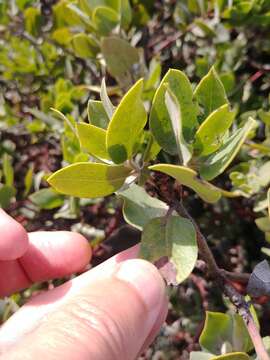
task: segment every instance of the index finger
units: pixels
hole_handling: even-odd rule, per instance
[[[22,256],[26,251],[28,247],[28,236],[26,230],[17,222],[11,217],[7,214],[0,208],[0,260],[4,261],[5,260],[14,260]]]

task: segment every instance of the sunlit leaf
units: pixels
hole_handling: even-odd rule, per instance
[[[107,132],[107,149],[113,161],[118,164],[122,163],[126,160],[132,158],[134,147],[147,121],[147,115],[141,97],[143,84],[143,80],[139,80],[125,95],[117,107],[109,124]]]
[[[235,157],[239,151],[242,145],[248,136],[250,132],[256,123],[257,122],[250,117],[244,126],[236,131],[228,138],[225,141],[219,150],[208,157],[205,158],[199,170],[200,175],[206,180],[212,180],[223,172],[228,167]]]
[[[121,165],[117,166],[97,163],[91,163],[76,163],[59,170],[50,176],[48,179],[49,184],[59,192],[68,195],[87,198],[92,198],[105,196],[111,194],[117,190],[123,185],[131,170]]]
[[[194,147],[198,151],[200,156],[205,156],[210,154],[219,149],[222,144],[224,135],[231,126],[237,112],[230,110],[230,109],[228,104],[225,104],[210,114],[204,121],[200,126],[197,131],[195,137],[196,142]]]
[[[211,203],[215,203],[220,199],[221,195],[221,191],[217,188],[211,184],[199,178],[197,173],[193,170],[189,168],[181,166],[176,165],[164,164],[159,164],[148,167],[150,170],[159,171],[171,176],[176,179],[179,183],[188,187],[195,191],[204,201]]]
[[[110,157],[107,151],[106,146],[106,132],[105,130],[90,124],[82,123],[78,123],[77,126],[79,140],[82,148],[86,150],[92,155],[98,158],[110,160]]]

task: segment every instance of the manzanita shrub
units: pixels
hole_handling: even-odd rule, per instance
[[[157,89],[151,104],[143,101],[144,83],[142,79],[136,82],[124,96],[118,105],[114,106],[108,96],[104,81],[101,88],[101,101],[90,100],[88,107],[88,122],[79,122],[69,125],[80,143],[81,151],[88,155],[88,161],[76,162],[57,171],[48,178],[49,184],[59,193],[82,198],[97,198],[114,194],[123,200],[123,214],[127,223],[142,231],[140,253],[141,257],[157,264],[168,284],[176,285],[188,278],[195,266],[198,257],[197,230],[196,224],[190,218],[180,211],[178,205],[182,203],[182,187],[189,187],[206,203],[216,203],[223,196],[232,197],[241,195],[240,190],[228,191],[215,185],[211,182],[225,171],[237,155],[242,145],[254,132],[258,123],[251,117],[239,123],[236,110],[230,106],[224,87],[215,69],[211,69],[194,88],[183,71],[171,69],[166,73]],[[199,340],[203,351],[191,353],[191,359],[248,359],[253,346],[241,316],[215,313],[208,313],[204,329]],[[173,189],[168,189],[169,196],[154,197],[148,194],[146,185],[149,181],[154,182],[153,173],[164,174],[175,180]],[[158,162],[159,157],[167,160],[163,162]],[[217,326],[220,332],[215,333]]]

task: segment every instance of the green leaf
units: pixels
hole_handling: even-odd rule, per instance
[[[262,217],[258,218],[255,220],[256,224],[261,231],[266,232],[270,232],[270,220],[268,216],[264,216],[266,217]]]
[[[12,198],[13,198],[15,194],[15,190],[13,187],[6,185],[2,185],[4,186],[0,187],[0,208],[7,208],[10,204]]]
[[[114,36],[103,38],[101,42],[101,50],[107,65],[109,73],[119,81],[125,84],[131,84],[132,80],[131,74],[133,73],[133,69],[134,65],[139,64],[140,59],[138,49],[130,45],[127,41]]]
[[[191,148],[186,142],[183,136],[182,127],[182,115],[179,103],[176,97],[172,91],[168,88],[165,94],[165,102],[169,115],[178,150],[178,154],[182,162],[182,164],[186,166],[189,161],[192,157]]]
[[[54,209],[63,205],[64,201],[64,197],[52,189],[50,188],[45,188],[47,189],[42,189],[30,195],[29,198],[33,203],[41,209],[45,209],[47,210]]]
[[[111,194],[117,190],[123,185],[131,170],[123,166],[119,165],[119,166],[94,163],[80,162],[82,163],[76,163],[59,170],[50,176],[48,179],[49,184],[59,192],[68,195],[79,197],[89,198],[102,197]]]
[[[132,10],[130,5],[129,0],[121,0],[121,24],[123,28],[128,28],[128,27],[132,20]]]
[[[258,172],[258,176],[260,184],[263,187],[267,187],[270,182],[270,161],[266,161],[262,166],[261,165]]]
[[[41,14],[39,9],[34,7],[28,7],[24,12],[24,14],[25,28],[28,33],[33,36],[37,36],[40,29],[41,23],[42,17],[41,19]]]
[[[24,196],[26,197],[29,193],[31,189],[33,181],[33,175],[34,167],[32,163],[29,168],[25,176],[24,181],[25,190],[24,191]]]
[[[109,123],[109,118],[104,108],[102,101],[93,100],[89,100],[88,103],[87,109],[88,115],[88,119],[89,123],[93,125],[106,130]]]
[[[113,9],[106,6],[98,6],[100,7],[96,7],[92,15],[92,19],[97,31],[99,35],[104,36],[109,35],[114,28],[119,24],[120,20],[119,14],[114,10]]]
[[[141,187],[133,183],[128,189],[118,192],[119,196],[124,199],[123,210],[123,214],[126,222],[140,230],[152,219],[158,217],[164,216],[167,212],[168,208],[167,204],[163,202],[156,198],[152,197]]]
[[[268,126],[270,126],[270,111],[267,112],[262,110],[261,108],[258,112],[258,115],[263,122]]]
[[[256,123],[256,121],[250,118],[243,127],[239,129],[226,140],[218,151],[206,158],[200,168],[199,172],[202,177],[206,180],[212,180],[223,172],[229,165],[233,160],[239,151],[242,145],[248,136],[250,132]]]
[[[194,95],[197,99],[200,105],[202,105],[204,109],[204,117],[207,117],[215,110],[228,102],[224,87],[213,66],[208,73],[208,74],[204,76],[194,91]]]
[[[244,322],[241,316],[237,314],[227,314],[216,312],[208,312],[207,310],[205,324],[199,340],[201,346],[204,350],[214,354],[218,355],[223,352],[226,345],[230,350],[230,354],[232,351],[241,352],[248,352],[254,348]],[[217,333],[216,329],[220,329]]]
[[[2,160],[3,162],[3,173],[5,181],[5,185],[12,187],[14,182],[14,171],[12,165],[12,161],[11,157],[7,154],[5,153]]]
[[[75,35],[74,35],[71,40],[71,45],[76,56],[86,59],[91,58],[95,58],[97,53],[98,53],[99,49],[98,43],[94,39],[93,37],[84,33],[80,33]]]
[[[176,282],[180,283],[186,279],[189,276],[193,269],[197,260],[198,252],[196,236],[196,232],[190,220],[176,216],[171,216],[169,217],[160,217],[152,219],[143,229],[141,247],[141,256],[147,260],[152,261],[156,261],[163,257],[168,257],[169,260],[173,265],[176,271]]]
[[[78,123],[77,125],[78,135],[81,147],[85,149],[87,151],[92,155],[98,158],[103,159],[110,160],[110,157],[107,151],[106,146],[106,132],[105,130],[90,124],[82,123]]]
[[[132,157],[135,144],[143,129],[147,121],[147,115],[141,97],[143,85],[143,80],[141,79],[127,92],[117,107],[109,124],[107,132],[107,149],[113,161],[117,164],[122,163]]]
[[[200,156],[205,156],[210,154],[219,149],[222,144],[224,136],[232,124],[236,114],[236,112],[230,109],[228,104],[226,104],[211,113],[204,121],[200,126],[197,131],[195,137],[195,143],[194,147],[198,152]]]
[[[103,78],[101,84],[100,93],[100,97],[104,108],[107,115],[109,119],[109,121],[112,117],[115,110],[115,108],[110,100],[109,96],[108,95],[105,80],[105,78]]]
[[[191,141],[197,122],[198,107],[193,101],[193,95],[191,85],[188,79],[184,73],[175,69],[170,69],[166,74],[156,92],[154,97],[150,114],[150,128],[154,136],[159,144],[164,150],[173,155],[177,154],[178,149],[173,131],[169,114],[165,104],[165,97],[166,87],[162,86],[166,83],[177,99],[181,110],[181,114],[183,134],[186,141]]]
[[[204,327],[202,332],[200,336],[199,342],[201,346],[204,350],[217,355],[220,354],[223,344],[231,340],[231,336],[233,329],[233,321],[231,316],[227,314],[216,312],[212,312],[206,311],[206,317]]]
[[[181,184],[186,186],[192,189],[205,201],[211,203],[215,203],[220,199],[221,195],[221,191],[217,188],[211,184],[199,178],[197,173],[193,170],[189,168],[181,166],[166,164],[159,164],[148,167],[150,170],[159,171],[173,177],[175,179]]]

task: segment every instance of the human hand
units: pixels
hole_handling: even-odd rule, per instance
[[[78,360],[135,360],[138,356],[153,340],[166,316],[167,310],[167,302],[164,283],[155,267],[144,260],[134,259],[139,251],[134,247],[110,259],[97,267],[54,289],[33,298],[5,323],[0,330],[0,360],[32,360],[42,356],[43,360]],[[82,270],[90,260],[91,252],[86,240],[80,234],[67,232],[39,232],[27,234],[21,226],[0,209],[0,296],[5,296],[29,286],[34,282],[63,276]]]

